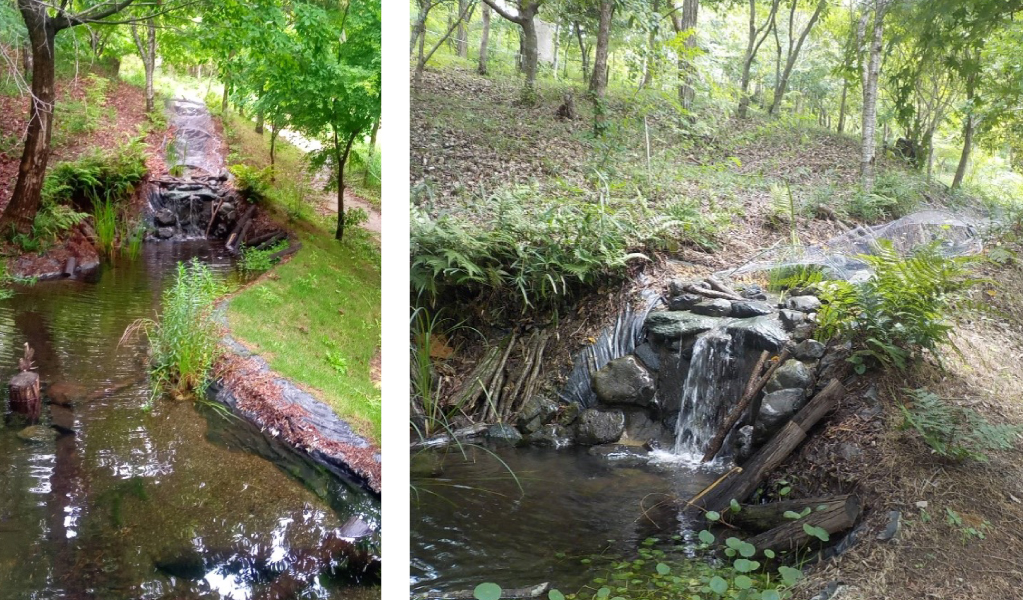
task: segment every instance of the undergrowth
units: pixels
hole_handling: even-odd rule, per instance
[[[988,452],[1010,450],[1023,432],[1023,427],[1018,426],[993,424],[972,409],[956,405],[922,388],[906,391],[910,400],[900,406],[904,419],[900,429],[916,431],[925,443],[937,454],[957,460],[973,460],[984,462],[989,460]]]
[[[253,273],[267,271],[280,260],[274,257],[274,255],[288,248],[289,242],[285,239],[265,249],[249,248],[244,248],[241,254],[241,258],[239,262],[239,268],[244,272]]]

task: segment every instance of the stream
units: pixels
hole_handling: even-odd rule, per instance
[[[219,242],[185,241],[144,245],[141,256],[133,261],[121,258],[83,280],[67,279],[17,287],[12,298],[0,302],[0,362],[4,378],[13,375],[25,341],[35,349],[35,362],[45,400],[39,425],[29,428],[22,415],[6,412],[0,428],[0,598],[104,598],[379,598],[379,500],[355,484],[332,476],[242,421],[202,404],[160,397],[146,410],[151,390],[145,368],[146,342],[137,338],[118,344],[126,327],[138,318],[154,316],[178,262],[197,257],[223,279],[235,277],[232,261]]]

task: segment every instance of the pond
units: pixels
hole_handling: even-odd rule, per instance
[[[40,426],[26,431],[22,415],[6,413],[0,432],[0,598],[285,598],[379,598],[379,571],[369,567],[379,555],[379,501],[355,484],[336,479],[222,410],[162,397],[146,409],[151,390],[145,371],[146,343],[138,338],[118,344],[125,328],[137,318],[154,316],[177,263],[197,256],[223,278],[232,277],[233,264],[221,245],[198,242],[147,244],[137,261],[120,260],[86,280],[49,281],[18,288],[13,298],[0,302],[0,374],[13,376],[25,341],[32,345],[45,399]]]
[[[683,462],[608,458],[589,454],[586,449],[506,449],[493,452],[475,447],[465,447],[465,458],[460,452],[414,456],[413,465],[427,463],[431,472],[412,475],[411,568],[413,592],[472,590],[479,582],[494,582],[505,588],[521,588],[547,582],[566,593],[576,591],[596,575],[580,560],[594,555],[633,556],[640,543],[652,534],[643,517],[644,507],[650,507],[669,496],[687,498],[703,489],[718,476],[711,471],[696,470]],[[675,527],[662,534],[665,538],[681,529]]]

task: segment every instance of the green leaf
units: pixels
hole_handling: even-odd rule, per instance
[[[664,563],[658,563],[656,566],[656,570],[658,574],[663,575],[668,575],[671,570],[669,566]]]
[[[719,521],[721,517],[717,511],[707,511],[705,514],[705,518],[709,521],[714,522]]]
[[[779,592],[775,590],[765,590],[761,592],[761,600],[781,600],[781,596]]]
[[[802,515],[796,512],[788,510],[783,513],[783,517],[787,519],[797,520],[802,518]]]
[[[488,582],[477,585],[473,592],[473,597],[477,600],[500,600],[502,593],[502,589],[498,584]]]
[[[610,588],[606,587],[601,587],[597,592],[596,597],[600,600],[602,600],[609,597],[611,592]]]
[[[735,499],[731,499],[733,500],[730,500],[730,510],[735,513],[737,513],[741,511],[741,506]]]
[[[756,553],[756,549],[754,545],[747,542],[743,542],[738,549],[739,554],[744,557],[749,558],[753,557]]]
[[[764,549],[763,552],[764,556],[770,559],[774,559],[776,555],[774,551],[770,549]]]
[[[738,575],[733,581],[734,586],[741,590],[746,590],[750,589],[753,585],[753,580],[745,575]]]
[[[785,486],[779,490],[778,494],[783,497],[788,495],[791,491],[791,487],[789,486]]]
[[[705,544],[713,544],[715,540],[715,536],[711,532],[707,530],[701,530],[698,535],[700,541]]]
[[[806,534],[816,538],[824,542],[829,542],[830,537],[827,531],[822,528],[810,525],[809,523],[803,523],[803,529]]]
[[[565,597],[563,593],[556,589],[551,589],[548,593],[548,600],[565,600]]]
[[[708,583],[711,590],[715,593],[719,595],[723,595],[727,592],[729,585],[724,579],[719,576],[714,576]]]
[[[738,550],[744,542],[738,538],[734,537],[730,537],[725,540],[725,545],[729,548]]]
[[[780,566],[777,571],[781,576],[784,583],[789,586],[793,585],[801,579],[803,575],[802,571],[788,566]]]

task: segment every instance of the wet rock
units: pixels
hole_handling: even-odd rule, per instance
[[[156,236],[161,239],[168,239],[172,238],[175,234],[174,228],[170,227],[161,227],[156,230]]]
[[[582,409],[578,404],[573,403],[561,405],[559,408],[556,423],[561,426],[566,427],[570,426],[576,421],[580,414]]]
[[[785,389],[773,392],[764,396],[755,426],[754,439],[757,445],[767,440],[795,415],[806,403],[806,392],[802,389]]]
[[[753,284],[749,284],[740,289],[740,296],[747,299],[765,301],[767,300],[767,296],[763,289],[759,285]]]
[[[806,315],[800,312],[787,309],[779,310],[779,317],[784,328],[788,332],[792,331],[800,324],[806,320]]]
[[[649,372],[639,361],[635,356],[630,355],[613,360],[593,375],[592,382],[592,387],[599,401],[604,404],[618,404],[642,406],[650,406],[653,402],[655,390],[655,382]]]
[[[645,326],[651,335],[660,340],[680,340],[692,337],[710,330],[718,323],[718,319],[686,312],[676,311],[656,311],[650,313],[645,322]]]
[[[744,462],[753,455],[755,450],[754,439],[754,430],[753,426],[745,425],[738,430],[733,438],[733,452],[736,462],[740,463]]]
[[[625,419],[623,411],[618,410],[602,411],[595,409],[586,409],[580,414],[575,426],[575,439],[577,443],[584,445],[597,445],[618,442],[624,430]]]
[[[67,382],[58,382],[50,385],[44,394],[49,398],[51,403],[63,406],[70,406],[86,397],[89,392],[82,386]]]
[[[764,389],[769,393],[785,389],[809,389],[814,383],[814,376],[806,366],[801,362],[791,358],[778,368]]]
[[[534,395],[525,402],[521,410],[517,419],[517,424],[519,428],[523,433],[528,434],[537,431],[540,427],[548,422],[557,414],[558,408],[558,404],[552,400],[540,395]]]
[[[740,342],[756,349],[773,351],[779,349],[788,341],[788,337],[783,329],[779,320],[773,315],[765,315],[763,316],[737,320],[728,325],[727,331],[731,335],[735,336]]]
[[[847,342],[842,344],[833,346],[829,348],[821,360],[818,368],[817,387],[821,389],[833,378],[841,381],[851,372],[851,364],[847,361],[851,354],[851,343]]]
[[[774,311],[771,306],[763,302],[753,301],[735,301],[730,304],[732,309],[730,315],[737,318],[747,318],[761,316],[770,314]]]
[[[693,306],[689,311],[695,314],[713,317],[726,317],[732,314],[732,302],[726,299],[709,299],[701,302]]]
[[[46,443],[55,440],[57,436],[57,432],[48,426],[40,425],[32,425],[21,430],[16,434],[18,438],[27,443],[40,444]]]
[[[486,437],[487,441],[496,446],[503,447],[520,445],[523,441],[523,437],[519,431],[510,425],[503,423],[498,423],[489,427],[486,432]]]
[[[668,303],[669,311],[686,311],[691,309],[703,300],[701,296],[694,294],[684,293],[670,297]]]
[[[568,446],[572,443],[570,432],[566,427],[555,423],[551,423],[543,426],[535,432],[526,437],[526,441],[530,444],[539,447],[556,448],[560,448]]]
[[[652,371],[659,371],[660,367],[660,359],[657,352],[650,343],[643,343],[636,348],[634,353],[643,365]]]
[[[821,359],[824,355],[827,347],[821,342],[811,339],[807,339],[795,345],[792,350],[792,355],[797,359],[803,361],[808,361]]]
[[[410,459],[410,473],[412,477],[418,477],[427,478],[440,477],[443,473],[443,460],[440,454],[433,452],[419,452],[412,455]]]
[[[176,215],[170,210],[165,208],[155,212],[154,221],[158,226],[172,226],[176,225]]]
[[[801,296],[793,296],[788,298],[785,304],[787,309],[806,313],[815,312],[821,308],[821,302],[816,296],[808,295],[803,295]]]
[[[810,322],[803,322],[795,327],[791,334],[792,339],[799,342],[807,340],[813,337],[815,330],[815,325]]]
[[[625,437],[638,443],[652,443],[656,445],[669,445],[673,440],[674,431],[667,429],[659,420],[652,418],[645,410],[631,410],[626,413]]]

